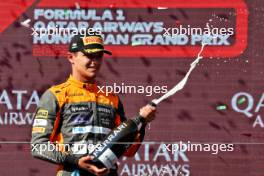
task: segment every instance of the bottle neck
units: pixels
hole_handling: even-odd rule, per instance
[[[138,115],[136,117],[132,119],[137,125],[140,125],[142,123],[146,123],[144,118],[142,116]]]

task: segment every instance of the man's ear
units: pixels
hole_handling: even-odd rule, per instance
[[[74,61],[73,57],[75,56],[74,53],[68,52],[67,54],[67,58],[71,64],[74,64]]]

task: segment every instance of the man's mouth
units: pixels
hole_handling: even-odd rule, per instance
[[[97,70],[96,67],[89,67],[86,69],[89,69],[95,71]]]

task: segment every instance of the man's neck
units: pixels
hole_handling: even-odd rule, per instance
[[[76,74],[72,73],[72,77],[77,80],[81,82],[86,83],[94,84],[95,83],[95,79],[93,78],[89,78]]]

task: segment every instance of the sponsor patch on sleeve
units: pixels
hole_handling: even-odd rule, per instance
[[[44,133],[45,132],[45,128],[43,127],[33,127],[32,132],[33,133]]]
[[[34,126],[47,126],[47,120],[45,119],[35,119],[33,125]]]
[[[35,118],[47,118],[48,116],[48,110],[44,109],[39,109],[36,114]]]

